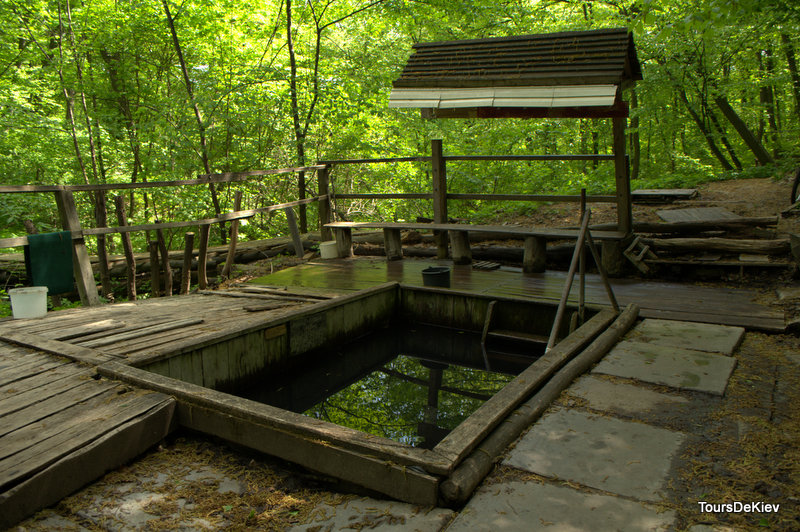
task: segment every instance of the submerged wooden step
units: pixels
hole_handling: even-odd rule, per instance
[[[521,341],[535,343],[541,343],[546,344],[548,340],[548,336],[516,331],[500,329],[488,332],[487,337],[508,340]]]

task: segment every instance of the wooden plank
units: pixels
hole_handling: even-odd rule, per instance
[[[521,237],[532,236],[541,236],[553,240],[562,240],[576,239],[579,234],[579,230],[554,228],[529,228],[517,226],[496,226],[472,224],[426,223],[400,223],[378,222],[332,222],[326,226],[335,229],[380,229],[391,228],[404,230],[427,231],[478,231],[500,235],[513,235]],[[625,233],[618,231],[592,231],[593,239],[598,240],[619,240],[625,238]]]
[[[487,434],[492,430],[514,409],[581,349],[587,345],[616,318],[616,312],[605,310],[600,312],[534,362],[524,371],[486,402],[434,447],[434,451],[455,463],[459,462],[474,449]]]
[[[427,506],[435,506],[438,498],[438,478],[374,456],[328,443],[323,444],[291,430],[281,430],[266,424],[254,424],[250,420],[199,405],[183,403],[178,406],[179,422],[186,427],[219,437],[261,452],[300,464],[307,468],[357,484],[409,503]]]
[[[625,131],[628,120],[624,117],[613,117],[612,122],[613,146],[615,173],[616,194],[617,200],[617,212],[618,230],[626,234],[630,234],[632,230],[633,217],[632,212],[632,203],[630,177],[628,166],[628,159],[626,155],[626,140]]]
[[[87,377],[94,374],[94,370],[77,364],[65,364],[49,371],[28,377],[0,387],[0,416],[10,412],[6,402],[20,395],[28,394],[28,398],[23,398],[22,401],[32,401],[48,397],[51,392],[50,386],[57,390],[63,380],[70,382],[72,378],[81,377]]]
[[[45,338],[27,333],[3,333],[0,337],[0,339],[13,343],[48,353],[65,357],[69,359],[94,365],[103,363],[117,358],[107,354],[87,347]]]
[[[163,394],[127,391],[122,393],[123,387],[116,387],[89,400],[62,411],[36,423],[30,424],[3,437],[0,444],[0,489],[6,490],[10,485],[34,474],[124,423],[168,401]]]
[[[110,319],[106,319],[64,329],[56,330],[49,334],[47,332],[39,333],[42,337],[60,341],[65,341],[95,333],[115,330],[125,326],[125,323],[117,320]]]
[[[63,379],[58,387],[52,386],[57,391],[50,397],[40,397],[32,403],[20,401],[21,397],[17,396],[14,401],[8,401],[10,405],[2,404],[3,409],[8,408],[13,412],[3,415],[0,427],[0,437],[66,409],[75,404],[86,401],[107,391],[116,386],[108,381],[98,382],[90,379],[82,380],[74,379]],[[66,380],[72,381],[66,384]],[[46,391],[51,392],[50,387]]]
[[[555,195],[533,194],[481,194],[459,193],[448,193],[448,200],[468,200],[491,201],[517,201],[536,202],[575,203],[580,202],[580,195]],[[615,196],[601,195],[590,195],[586,197],[586,201],[592,203],[614,203],[616,200]]]
[[[0,528],[9,527],[40,509],[55,504],[61,499],[100,477],[107,472],[128,462],[167,436],[173,429],[175,400],[164,396],[162,402],[124,423],[106,432],[95,440],[76,449],[38,473],[0,494]]]
[[[79,342],[79,345],[90,348],[95,348],[109,345],[126,340],[150,335],[156,333],[190,326],[203,323],[204,319],[188,318],[190,319],[175,320],[142,328],[132,331],[124,332],[93,340]]]
[[[739,220],[741,217],[721,207],[697,207],[695,208],[690,208],[663,210],[656,211],[656,214],[663,220],[670,223],[687,222],[713,222],[727,220]]]
[[[47,371],[70,363],[69,361],[57,359],[53,357],[29,357],[33,360],[27,360],[23,363],[11,368],[4,368],[2,374],[0,374],[0,386],[5,385],[43,373]]]

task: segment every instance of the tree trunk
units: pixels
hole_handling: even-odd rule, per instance
[[[193,109],[198,128],[200,140],[201,156],[204,170],[206,174],[211,174],[211,169],[208,154],[206,138],[206,129],[202,117],[200,109],[195,97],[180,43],[176,30],[173,19],[168,6],[167,0],[162,0],[163,5],[168,25],[170,30],[175,51],[178,57],[187,93],[192,104]],[[215,187],[213,183],[209,183],[209,188],[216,216],[220,216],[221,210],[218,195]],[[220,221],[220,240],[224,245],[226,241],[225,223]]]
[[[789,35],[785,33],[781,33],[781,37],[792,82],[792,87],[795,103],[795,113],[800,121],[800,74],[798,71],[794,48]]]
[[[759,165],[765,165],[773,163],[773,159],[764,147],[759,141],[741,118],[730,105],[724,96],[717,96],[714,100],[717,105],[728,120],[734,127],[753,153]]]
[[[713,110],[709,108],[706,113],[715,129],[716,129],[720,136],[720,140],[724,146],[737,170],[742,170],[742,166],[741,162],[737,156],[733,147],[728,140],[726,132]]]
[[[290,67],[290,92],[291,108],[293,127],[295,138],[295,146],[298,166],[305,166],[305,132],[301,123],[298,99],[297,82],[297,65],[292,32],[292,4],[291,0],[286,0],[287,40],[287,47],[289,55]],[[305,199],[305,172],[298,172],[298,199]],[[300,209],[300,231],[303,233],[307,232],[307,225],[305,208]]]
[[[704,136],[711,152],[719,161],[725,170],[731,170],[734,168],[729,161],[725,158],[724,154],[720,151],[712,134],[707,128],[702,119],[694,109],[689,101],[684,89],[679,88],[678,93],[685,105],[688,111],[699,129]]]
[[[641,150],[639,128],[639,116],[634,112],[630,118],[629,128],[629,135],[631,155],[631,180],[638,179],[640,170]],[[635,110],[639,107],[638,96],[635,88],[631,88],[630,95],[631,110]]]

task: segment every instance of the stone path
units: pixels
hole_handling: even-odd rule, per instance
[[[589,374],[579,378],[567,391],[575,407],[553,406],[516,444],[501,464],[512,473],[507,480],[494,478],[484,483],[447,527],[441,521],[450,517],[446,510],[423,514],[399,504],[368,499],[346,508],[338,507],[330,519],[319,518],[294,530],[345,530],[362,525],[375,525],[375,530],[463,532],[467,531],[568,530],[607,530],[644,531],[669,529],[676,516],[660,507],[675,459],[688,437],[687,433],[655,425],[659,416],[672,416],[693,406],[685,397],[650,385],[722,395],[736,363],[732,355],[744,336],[743,328],[651,319],[646,319],[635,328]],[[367,518],[363,507],[370,508]]]

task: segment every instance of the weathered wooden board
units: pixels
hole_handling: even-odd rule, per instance
[[[651,203],[667,203],[679,200],[687,200],[695,198],[698,193],[697,189],[643,189],[632,191],[631,195],[633,203],[640,203],[644,204]]]
[[[663,220],[667,222],[706,222],[724,220],[735,220],[741,217],[721,207],[696,207],[691,208],[664,210],[657,211],[656,214]]]

